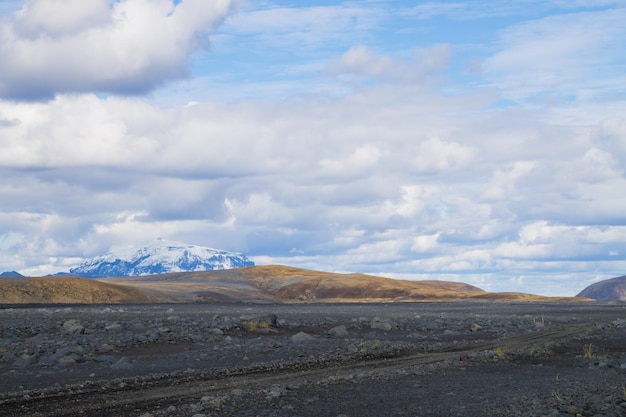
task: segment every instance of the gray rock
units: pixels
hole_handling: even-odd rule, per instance
[[[484,330],[482,329],[484,328],[480,325],[476,323],[472,323],[470,327],[470,329],[472,332],[476,332]]]
[[[58,364],[64,366],[71,365],[77,362],[76,357],[75,359],[74,355],[69,355],[60,358],[56,361]]]
[[[328,332],[328,334],[335,337],[339,337],[343,338],[345,337],[349,337],[350,335],[345,325],[342,325],[331,328]]]
[[[371,322],[369,326],[373,329],[375,329],[387,331],[392,330],[393,326],[390,320],[385,318],[378,317],[374,317]]]
[[[83,334],[85,330],[85,328],[81,325],[79,320],[75,319],[69,319],[71,320],[67,320],[63,323],[62,327],[65,333],[73,335],[79,334]]]
[[[19,367],[23,367],[30,366],[36,363],[38,358],[34,355],[33,355],[24,354],[17,358],[13,364],[14,366]]]
[[[299,332],[291,337],[291,341],[295,343],[299,343],[311,341],[316,339],[314,337],[304,332]]]
[[[117,323],[112,323],[106,326],[105,325],[105,330],[108,331],[112,331],[112,332],[121,330],[121,326],[120,324],[116,322]]]
[[[283,388],[279,385],[272,385],[270,389],[266,391],[267,396],[270,398],[276,398],[280,397],[283,393],[284,392]]]

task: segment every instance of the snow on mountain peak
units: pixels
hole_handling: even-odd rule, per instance
[[[255,265],[245,255],[222,250],[176,242],[159,238],[144,247],[137,249],[129,249],[98,256],[84,262],[77,267],[69,270],[71,274],[88,277],[125,276],[133,276],[175,272],[183,272],[230,269],[251,266]]]

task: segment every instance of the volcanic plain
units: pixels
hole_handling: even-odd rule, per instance
[[[520,294],[492,294],[460,283],[393,283],[381,278],[356,275],[339,276],[281,267],[261,267],[260,272],[245,268],[223,274],[190,274],[97,280],[99,295],[119,299],[99,299],[83,287],[88,300],[65,298],[62,305],[51,297],[45,302],[37,301],[32,290],[22,286],[22,303],[17,303],[15,279],[1,291],[13,296],[0,307],[0,416],[138,416],[142,417],[275,416],[626,416],[626,306],[622,303],[601,303],[575,298],[551,299]],[[84,280],[62,277],[53,291],[67,298]]]

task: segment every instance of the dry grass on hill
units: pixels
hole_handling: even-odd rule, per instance
[[[360,274],[338,274],[277,265],[267,265],[228,270],[110,278],[97,280],[68,277],[28,278],[0,280],[0,303],[116,303],[217,301],[222,302],[274,302],[278,303],[317,302],[400,302],[423,301],[486,300],[507,302],[558,301],[585,301],[585,299],[569,297],[548,297],[519,293],[488,293],[479,288],[463,283],[440,281],[405,281]]]
[[[25,303],[133,303],[156,302],[162,301],[162,298],[149,295],[139,289],[128,286],[105,283],[94,280],[72,277],[44,277],[40,278],[28,278],[6,279],[0,280],[0,304]]]
[[[241,272],[255,282],[258,287],[283,300],[296,301],[356,302],[375,301],[413,301],[433,299],[454,299],[465,298],[484,293],[482,289],[461,283],[438,281],[406,281],[360,274],[338,274],[314,271],[282,266],[270,265],[242,269]]]

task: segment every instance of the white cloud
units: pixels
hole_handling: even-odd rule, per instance
[[[330,63],[328,70],[329,74],[352,74],[377,79],[389,79],[408,82],[422,81],[429,76],[439,74],[450,57],[451,53],[449,45],[442,44],[426,49],[419,49],[414,52],[414,57],[412,61],[405,61],[393,58],[389,56],[376,54],[371,48],[361,45],[352,47],[337,60]]]
[[[504,97],[523,102],[529,100],[536,103],[553,96],[561,100],[567,100],[574,97],[604,96],[613,92],[614,85],[624,81],[624,74],[620,69],[625,64],[623,56],[611,52],[620,48],[626,35],[626,28],[621,24],[626,18],[626,8],[617,8],[606,10],[582,12],[546,17],[512,26],[502,31],[499,51],[483,62],[484,74],[494,85],[502,90]]]
[[[49,98],[58,93],[95,91],[109,93],[134,94],[148,91],[166,81],[187,75],[189,55],[196,49],[204,46],[206,36],[232,12],[233,5],[230,0],[218,0],[208,3],[198,0],[190,0],[174,5],[171,0],[78,1],[74,0],[30,0],[10,18],[0,21],[0,96],[12,98]]]
[[[432,138],[420,143],[416,150],[416,155],[413,160],[413,164],[416,171],[426,173],[434,173],[446,171],[452,169],[461,169],[471,162],[475,156],[476,150],[470,147],[454,142],[449,142],[443,141],[437,138]]]
[[[31,40],[44,36],[56,38],[73,35],[87,30],[93,26],[99,26],[110,23],[110,0],[94,0],[90,1],[70,0],[51,0],[43,1],[31,0],[24,3],[23,8],[14,15],[14,29],[17,34]]]
[[[257,261],[345,272],[353,271],[399,277],[464,281],[492,290],[519,290],[554,294],[579,290],[590,280],[615,275],[626,267],[619,255],[626,252],[624,227],[626,143],[624,84],[612,68],[619,67],[619,54],[608,50],[623,29],[608,25],[621,9],[582,13],[518,23],[491,36],[501,41],[478,48],[485,70],[469,83],[455,76],[468,48],[441,35],[434,41],[415,36],[415,16],[408,13],[398,28],[391,17],[402,6],[367,2],[318,7],[245,6],[213,36],[214,27],[230,12],[230,2],[214,2],[210,8],[198,1],[127,0],[113,3],[77,3],[72,11],[56,15],[45,10],[53,2],[32,1],[2,21],[2,35],[13,40],[0,46],[0,75],[16,96],[53,94],[48,102],[0,101],[0,269],[31,273],[64,271],[87,257],[121,246],[141,245],[157,237],[245,252]],[[194,77],[155,91],[152,97],[104,97],[94,94],[108,82],[111,90],[126,93],[125,81],[138,92],[179,76],[190,68]],[[473,20],[489,2],[475,2],[470,9],[424,5],[420,10],[431,15]],[[491,2],[492,10],[482,11],[488,16],[515,16],[528,1],[505,6]],[[186,63],[209,33],[215,41],[213,54],[193,55],[193,67]],[[577,47],[562,35],[577,37],[587,21],[592,38]],[[67,71],[61,66],[89,47],[92,59],[74,61]],[[552,87],[561,100],[538,98],[536,94]],[[545,84],[549,77],[559,78],[554,85]],[[101,40],[106,48],[92,47]]]
[[[414,238],[414,241],[411,250],[418,253],[423,253],[428,252],[436,248],[439,237],[441,233],[437,233],[430,235],[425,235],[419,236]]]
[[[346,158],[336,159],[331,159],[327,158],[320,160],[319,165],[322,171],[322,175],[327,176],[331,176],[335,178],[360,176],[367,175],[367,170],[375,168],[383,153],[376,146],[370,145],[365,145],[358,148],[350,155]]]
[[[501,200],[505,198],[515,199],[517,190],[515,186],[517,181],[531,171],[535,165],[533,162],[527,161],[520,161],[508,166],[497,169],[490,180],[487,184],[482,194],[483,198],[491,200]]]

